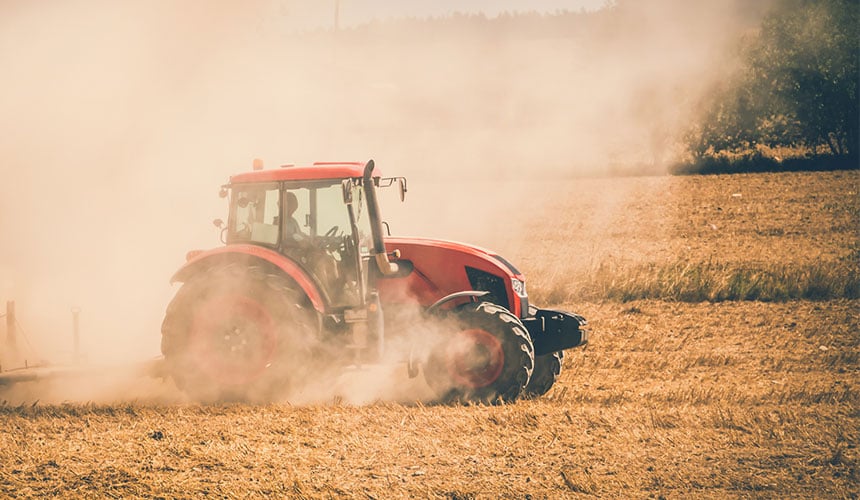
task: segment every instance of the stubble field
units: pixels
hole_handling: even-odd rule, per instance
[[[355,407],[337,400],[325,405],[197,405],[153,397],[107,404],[0,405],[0,496],[159,497],[439,497],[443,498],[700,497],[856,498],[860,493],[858,458],[860,346],[860,301],[856,297],[860,171],[848,172],[576,180],[563,185],[562,193],[508,250],[526,272],[534,300],[579,312],[589,318],[593,337],[587,348],[567,352],[565,369],[553,390],[541,399],[496,406],[445,406],[384,402]],[[753,290],[768,301],[726,299]],[[792,293],[789,281],[806,283]]]

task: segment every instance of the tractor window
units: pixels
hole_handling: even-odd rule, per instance
[[[239,186],[233,187],[230,222],[228,228],[228,242],[245,241],[271,245],[276,245],[279,238],[279,227],[280,197],[277,185],[256,185],[247,187]]]
[[[344,206],[341,186],[338,182],[338,184],[321,188],[317,190],[317,201],[316,224],[317,234],[331,236],[347,234],[351,233],[351,228],[346,207]]]
[[[326,235],[333,236],[352,235],[352,226],[349,216],[349,212],[344,204],[341,183],[323,187],[316,190],[317,208],[315,218],[316,234],[320,236]],[[370,255],[371,240],[370,223],[362,185],[357,183],[353,187],[353,201],[352,208],[358,231],[358,241],[361,255]]]

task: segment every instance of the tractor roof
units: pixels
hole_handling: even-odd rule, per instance
[[[278,169],[256,170],[231,176],[230,183],[246,183],[288,181],[331,180],[350,178],[361,178],[363,174],[365,163],[359,162],[317,162],[310,166],[299,166],[285,165]],[[374,177],[380,176],[377,168],[374,172]]]

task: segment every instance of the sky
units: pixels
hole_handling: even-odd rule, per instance
[[[608,0],[463,0],[459,1],[449,0],[427,1],[423,0],[273,0],[273,6],[283,16],[285,25],[290,28],[299,30],[334,25],[335,4],[339,10],[339,26],[347,27],[383,19],[411,17],[444,17],[457,12],[466,13],[482,13],[488,17],[495,17],[504,12],[522,12],[535,11],[546,13],[566,10],[570,11],[595,10],[604,6]]]

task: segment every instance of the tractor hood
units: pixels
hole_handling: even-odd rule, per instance
[[[491,251],[477,246],[451,241],[423,238],[389,237],[384,239],[387,252],[400,251],[400,256],[395,262],[403,269],[394,276],[381,280],[378,284],[383,301],[399,302],[408,297],[427,306],[452,293],[469,290],[490,291],[490,300],[507,308],[516,315],[521,316],[528,313],[528,302],[523,275],[508,261]]]

